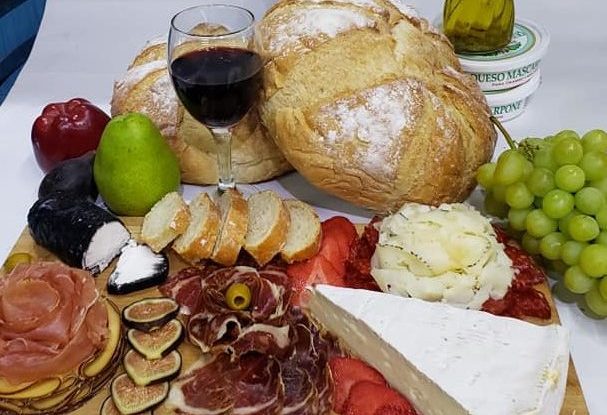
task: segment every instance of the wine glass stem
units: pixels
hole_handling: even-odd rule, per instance
[[[216,145],[217,154],[218,176],[219,174],[218,187],[219,191],[222,192],[230,188],[234,188],[235,184],[232,172],[231,147],[231,134],[228,128],[214,128],[211,129]]]

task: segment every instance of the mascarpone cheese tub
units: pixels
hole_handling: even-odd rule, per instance
[[[539,70],[529,81],[519,86],[503,91],[499,91],[485,92],[485,96],[492,113],[499,121],[504,122],[514,119],[523,113],[537,90],[541,83],[541,75]]]
[[[493,52],[477,54],[458,54],[463,70],[475,77],[482,91],[497,91],[510,89],[530,81],[539,71],[540,62],[545,55],[550,42],[550,34],[541,26],[526,19],[517,19],[514,28],[511,42],[504,48]]]

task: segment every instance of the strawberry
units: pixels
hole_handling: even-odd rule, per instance
[[[343,415],[418,415],[412,404],[396,391],[388,386],[368,381],[359,381],[351,389],[350,394],[345,404]]]
[[[383,377],[379,372],[362,361],[358,359],[338,356],[332,358],[329,362],[331,372],[334,384],[333,397],[333,410],[337,413],[343,413],[344,407],[350,393],[351,388],[357,383],[361,381],[367,381],[381,385],[385,385],[385,381]]]

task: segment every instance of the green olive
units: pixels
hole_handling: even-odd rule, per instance
[[[15,253],[10,255],[6,260],[3,265],[6,272],[9,273],[18,265],[23,263],[28,264],[32,262],[32,257],[29,253]]]
[[[225,300],[229,308],[236,310],[243,310],[248,308],[250,304],[251,300],[251,292],[248,286],[242,283],[234,283],[230,285],[225,294]]]

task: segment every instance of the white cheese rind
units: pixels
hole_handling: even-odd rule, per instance
[[[378,244],[373,257],[371,274],[385,292],[432,301],[443,301],[463,308],[480,309],[486,300],[503,298],[511,284],[514,274],[511,261],[505,253],[502,244],[498,243],[491,222],[468,204],[444,204],[436,208],[415,203],[407,203],[397,213],[386,218],[381,222]]]
[[[349,350],[379,370],[391,385],[409,399],[422,414],[430,415],[558,415],[564,398],[569,358],[568,331],[559,325],[539,326],[516,319],[494,316],[484,312],[460,309],[449,305],[369,291],[319,285],[313,288],[308,305],[313,317],[341,340]]]

